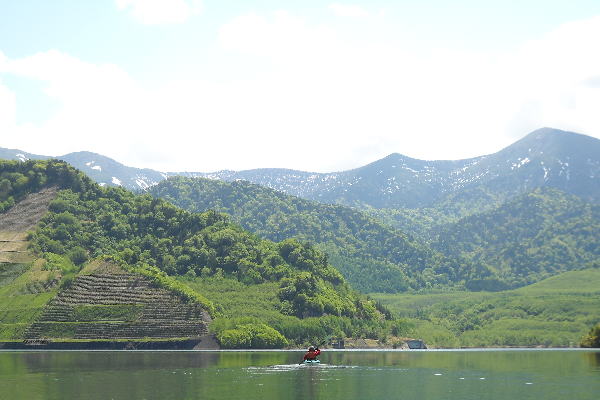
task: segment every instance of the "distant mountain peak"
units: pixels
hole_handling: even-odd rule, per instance
[[[360,207],[389,208],[416,208],[429,206],[449,196],[478,187],[485,191],[517,194],[541,186],[552,186],[595,202],[600,202],[600,140],[577,133],[545,127],[536,130],[514,143],[496,153],[464,160],[420,160],[395,152],[381,159],[351,170],[327,173],[308,172],[281,168],[266,168],[241,171],[224,170],[206,173],[200,172],[181,172],[165,173],[153,170],[128,167],[108,157],[89,151],[75,152],[59,157],[85,172],[98,182],[105,185],[117,185],[136,190],[143,190],[173,175],[218,179],[228,181],[245,180],[293,195],[326,203],[337,203]],[[48,156],[38,156],[18,150],[0,149],[0,157],[10,159],[44,159]]]

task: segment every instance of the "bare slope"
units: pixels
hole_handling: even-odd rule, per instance
[[[0,263],[23,263],[32,261],[31,257],[27,252],[27,231],[35,227],[48,210],[49,203],[56,197],[57,192],[57,188],[46,188],[39,192],[30,194],[6,212],[0,215]]]

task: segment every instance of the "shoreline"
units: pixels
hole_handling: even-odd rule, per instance
[[[87,341],[46,341],[42,340],[37,342],[13,341],[0,342],[0,351],[3,350],[124,350],[128,351],[133,350],[221,350],[213,335],[207,335],[202,337],[170,340],[109,340]]]
[[[29,344],[22,342],[0,342],[0,351],[72,351],[186,351],[209,352],[301,352],[307,350],[303,348],[273,349],[220,349],[212,337],[199,338],[180,340],[148,341],[88,341],[66,342],[49,342],[45,344]],[[425,349],[359,348],[338,349],[334,348],[322,348],[328,352],[473,352],[488,351],[492,352],[515,351],[600,351],[600,348],[566,347],[470,347],[468,348],[433,348]]]

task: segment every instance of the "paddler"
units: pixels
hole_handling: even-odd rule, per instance
[[[313,361],[317,359],[317,356],[319,356],[321,352],[318,346],[310,346],[307,353],[305,353],[303,360],[304,361]]]

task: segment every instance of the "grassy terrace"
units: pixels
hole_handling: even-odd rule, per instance
[[[53,278],[50,271],[42,271],[39,263],[29,264],[0,264],[0,341],[18,340],[23,337],[25,331],[40,315],[49,301],[55,296],[57,291],[52,284]]]
[[[500,292],[460,292],[417,294],[373,294],[372,296],[386,305],[397,315],[404,318],[412,325],[409,334],[423,338],[428,344],[438,347],[521,346],[531,346],[538,345],[568,347],[575,346],[594,324],[600,321],[600,269],[578,271],[571,271],[519,289]]]

